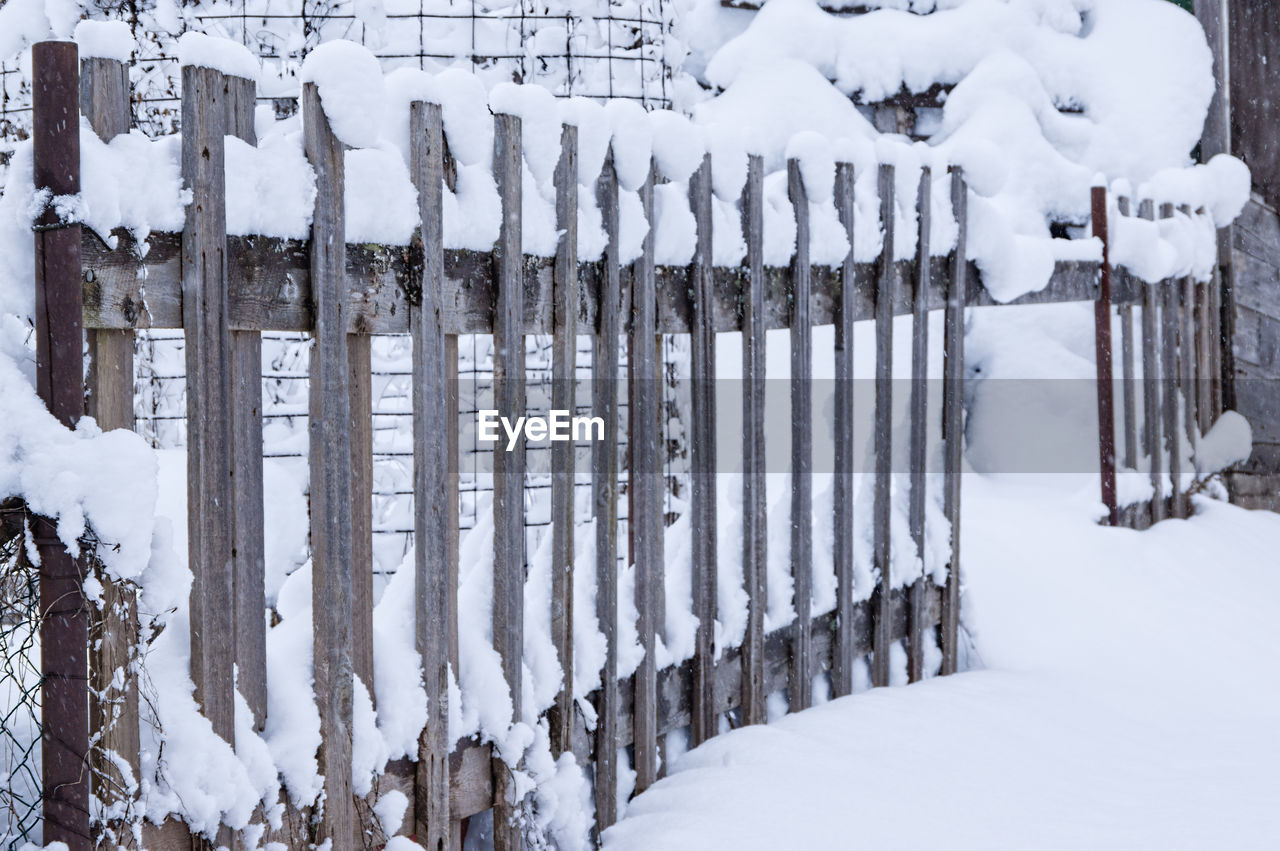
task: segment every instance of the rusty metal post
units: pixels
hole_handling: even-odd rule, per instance
[[[88,611],[82,589],[84,563],[67,552],[51,519],[39,516],[32,524],[40,559],[40,586],[42,669],[43,842],[65,842],[71,851],[90,850],[88,765],[89,731],[88,702]],[[37,221],[34,234],[37,359],[37,393],[63,425],[74,426],[84,410],[80,225],[62,223],[50,203]],[[48,190],[55,198],[80,192],[79,99],[79,59],[74,42],[42,42],[32,47],[34,87],[33,104],[34,185],[37,191]]]
[[[1111,323],[1111,276],[1110,272],[1107,211],[1107,188],[1094,186],[1092,192],[1092,213],[1093,235],[1102,242],[1102,256],[1100,286],[1095,306],[1095,329],[1101,486],[1102,501],[1108,509],[1110,525],[1118,525],[1119,518],[1117,502],[1115,437]]]

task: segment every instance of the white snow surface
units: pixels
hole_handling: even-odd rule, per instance
[[[228,75],[257,81],[260,71],[259,61],[245,46],[231,39],[219,38],[193,31],[184,34],[179,38],[177,47],[179,63],[183,66],[207,67]]]
[[[110,59],[122,62],[128,62],[136,46],[129,24],[122,21],[108,21],[84,20],[77,24],[74,31],[74,38],[81,59],[94,58]]]
[[[1280,757],[1280,689],[1264,672],[1280,667],[1280,651],[1271,635],[1268,604],[1280,591],[1273,555],[1280,543],[1280,517],[1197,498],[1198,516],[1140,532],[1095,526],[1092,491],[1068,494],[967,475],[964,494],[966,618],[977,626],[975,659],[983,669],[909,686],[859,693],[760,727],[737,729],[675,759],[671,775],[631,802],[623,820],[603,836],[606,851],[690,848],[761,851],[796,848],[1129,849],[1273,848],[1280,837],[1280,781],[1272,768]]]

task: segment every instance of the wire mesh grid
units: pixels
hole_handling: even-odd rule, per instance
[[[25,511],[21,505],[10,503],[0,507],[0,526],[3,530],[0,546],[0,659],[0,847],[11,851],[30,841],[38,841],[41,818],[40,702],[39,589],[36,572],[23,551]]]

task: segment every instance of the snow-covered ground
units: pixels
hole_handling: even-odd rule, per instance
[[[1094,526],[1094,490],[1003,480],[972,474],[964,480],[965,579],[980,668],[952,677],[853,695],[762,727],[744,728],[715,739],[677,760],[672,774],[632,802],[624,819],[603,837],[607,851],[666,849],[1008,848],[1241,849],[1280,847],[1280,644],[1275,641],[1272,607],[1280,595],[1280,517],[1201,499],[1190,521],[1165,521],[1145,533]]]

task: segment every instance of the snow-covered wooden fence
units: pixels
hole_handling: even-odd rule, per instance
[[[267,716],[260,380],[262,331],[312,333],[310,444],[315,686],[322,736],[323,813],[290,813],[277,837],[291,848],[332,838],[334,848],[368,846],[367,806],[351,793],[352,677],[373,683],[370,377],[370,334],[412,335],[416,590],[413,608],[429,710],[416,764],[399,771],[411,797],[411,829],[428,849],[458,848],[460,820],[493,807],[497,848],[521,847],[512,818],[522,805],[510,770],[487,746],[449,741],[449,670],[458,671],[457,335],[493,335],[496,410],[513,419],[526,411],[523,337],[536,333],[554,338],[554,394],[570,394],[579,335],[594,338],[595,410],[606,432],[592,454],[599,624],[608,646],[591,725],[574,706],[572,608],[574,451],[563,443],[552,455],[552,637],[566,678],[549,717],[553,750],[594,766],[597,825],[606,828],[616,817],[619,747],[633,747],[637,792],[658,779],[663,734],[688,726],[693,745],[716,735],[728,711],[747,724],[766,721],[766,696],[787,689],[791,711],[809,706],[814,675],[829,670],[834,696],[852,692],[854,661],[869,655],[872,684],[889,684],[891,644],[905,639],[911,680],[925,675],[925,646],[937,636],[945,675],[957,668],[964,310],[994,304],[966,256],[968,189],[959,169],[949,181],[960,237],[948,257],[929,253],[931,175],[921,177],[916,259],[894,261],[894,168],[877,166],[885,249],[879,261],[833,268],[809,264],[809,205],[800,161],[787,164],[799,247],[789,268],[763,263],[763,161],[751,156],[741,210],[747,261],[737,268],[716,267],[712,261],[712,157],[707,154],[688,185],[698,244],[690,267],[658,267],[652,231],[635,263],[619,263],[618,183],[609,159],[595,187],[609,243],[602,260],[582,263],[577,258],[577,128],[564,126],[555,183],[559,248],[553,259],[521,253],[521,120],[496,114],[493,166],[502,206],[500,238],[490,253],[443,248],[442,190],[454,176],[439,105],[416,101],[410,114],[411,174],[419,195],[420,232],[409,248],[344,243],[343,146],[332,132],[314,84],[303,85],[301,104],[306,154],[317,176],[311,240],[227,236],[223,193],[225,136],[253,142],[253,84],[206,67],[183,69],[182,178],[194,192],[183,233],[153,233],[144,254],[123,229],[113,250],[87,231],[81,239],[83,286],[69,298],[89,331],[91,403],[102,427],[132,427],[132,336],[137,329],[184,329],[187,363],[192,671],[197,700],[216,733],[233,742],[237,686],[260,729]],[[1060,262],[1049,286],[1014,303],[1098,302],[1101,410],[1109,403],[1112,305],[1121,308],[1121,464],[1136,469],[1138,452],[1149,454],[1156,499],[1120,519],[1136,525],[1188,511],[1185,493],[1168,494],[1159,463],[1166,445],[1176,487],[1181,440],[1195,440],[1217,411],[1215,293],[1202,285],[1148,286],[1096,262]],[[660,402],[662,334],[690,336],[694,654],[688,662],[658,669],[655,648],[665,618]],[[717,586],[715,335],[740,331],[743,342],[743,573],[749,618],[741,646],[714,652]],[[912,315],[909,527],[916,553],[925,553],[926,421],[942,418],[945,516],[951,531],[945,583],[925,576],[898,590],[890,574],[894,317]],[[769,329],[790,329],[792,399],[790,564],[794,588],[795,622],[766,633],[764,338]],[[136,605],[128,588],[112,588],[94,648],[97,747],[113,754],[94,775],[99,799],[127,795],[123,768],[138,777],[138,694],[128,660],[136,640]],[[525,579],[523,438],[512,452],[495,443],[492,639],[520,717]],[[833,557],[837,588],[835,611],[813,617],[811,327],[835,327]],[[872,545],[879,585],[867,601],[854,602],[852,326],[873,320],[876,339]],[[642,661],[634,676],[619,678],[618,483],[620,465],[629,466],[630,539]],[[121,62],[92,58],[83,64],[81,108],[98,134],[107,139],[128,129],[128,78]],[[941,411],[928,410],[928,313],[945,311],[945,373]],[[854,166],[837,165],[834,200],[852,246]],[[618,457],[618,366],[625,340],[629,413],[628,456]],[[172,821],[146,840],[151,849],[191,842],[185,827]],[[1136,382],[1133,305],[1142,305],[1142,373],[1167,380]],[[648,217],[663,176],[655,159],[639,195]],[[1106,458],[1112,419],[1104,418],[1100,446]],[[42,111],[76,106],[37,101],[37,128]],[[1143,439],[1139,444],[1137,387],[1142,387]],[[46,729],[62,723],[46,703]],[[571,396],[557,395],[552,407],[572,408]]]

